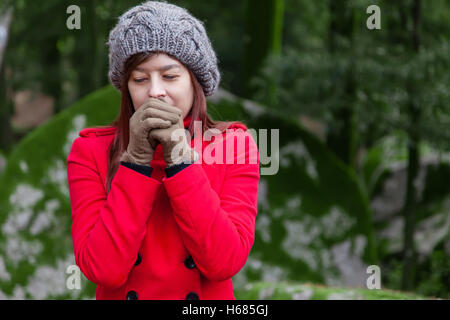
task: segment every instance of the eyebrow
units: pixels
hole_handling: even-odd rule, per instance
[[[180,68],[182,67],[178,64],[169,64],[171,65],[167,65],[159,68],[158,71],[166,71],[173,68]],[[138,71],[145,72],[148,70],[146,69],[141,68],[137,67],[136,67],[135,70]]]

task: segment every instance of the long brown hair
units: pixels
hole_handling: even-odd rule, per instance
[[[117,117],[108,127],[117,127],[114,138],[108,149],[108,169],[105,184],[106,193],[109,193],[113,178],[119,167],[120,163],[120,157],[127,147],[129,142],[129,120],[132,115],[134,108],[128,88],[128,80],[133,70],[139,65],[158,52],[145,52],[132,55],[125,63],[124,68],[124,75],[121,87],[121,108]],[[214,128],[222,132],[228,128],[231,124],[236,122],[213,121],[208,115],[207,110],[206,98],[204,94],[203,89],[189,68],[187,68],[189,72],[191,80],[193,84],[194,94],[193,104],[189,114],[193,117],[188,129],[192,138],[194,129],[194,120],[200,120],[202,124],[202,135],[207,129]]]

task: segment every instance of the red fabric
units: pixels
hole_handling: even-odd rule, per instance
[[[136,292],[139,299],[185,299],[188,293],[194,292],[202,299],[234,299],[232,277],[244,266],[254,241],[255,222],[257,211],[257,197],[259,177],[259,157],[256,144],[249,132],[241,130],[231,134],[222,133],[216,142],[231,150],[227,142],[231,139],[242,137],[246,139],[245,149],[232,150],[233,159],[249,159],[243,164],[208,164],[198,161],[169,178],[165,177],[165,163],[162,157],[162,147],[158,146],[151,164],[153,170],[151,178],[121,165],[113,179],[110,191],[107,195],[104,185],[107,171],[107,149],[114,136],[115,128],[97,129],[89,128],[80,131],[80,137],[75,140],[67,160],[67,170],[73,221],[72,228],[73,245],[76,263],[87,278],[97,284],[96,299],[126,299],[127,293],[132,290]],[[190,269],[185,266],[184,261],[191,254],[196,266]],[[138,252],[143,261],[135,267]],[[190,115],[184,122],[186,129],[190,122]],[[241,125],[232,125],[233,128],[247,129]],[[211,142],[203,142],[202,150]]]

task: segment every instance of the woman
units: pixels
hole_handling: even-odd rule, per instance
[[[257,210],[257,196],[259,177],[259,156],[255,142],[242,123],[213,122],[207,115],[205,96],[213,94],[219,83],[220,77],[215,54],[202,24],[184,9],[164,2],[149,1],[133,8],[122,15],[109,37],[110,81],[121,93],[121,110],[117,118],[109,127],[84,129],[74,142],[67,160],[68,179],[72,211],[72,234],[76,262],[85,276],[97,285],[96,299],[234,299],[232,277],[244,266],[254,241],[254,229]],[[216,149],[215,160],[227,157],[227,161],[202,161],[211,149]],[[204,139],[208,129],[214,129],[217,134],[211,139]],[[246,141],[244,148],[234,148],[235,139]],[[200,123],[200,132],[194,132],[195,122]]]

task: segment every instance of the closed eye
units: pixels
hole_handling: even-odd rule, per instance
[[[173,80],[177,78],[179,76],[177,75],[165,75],[164,78],[168,80]],[[134,79],[134,82],[137,83],[141,83],[149,79],[147,78],[137,78],[139,79]]]

